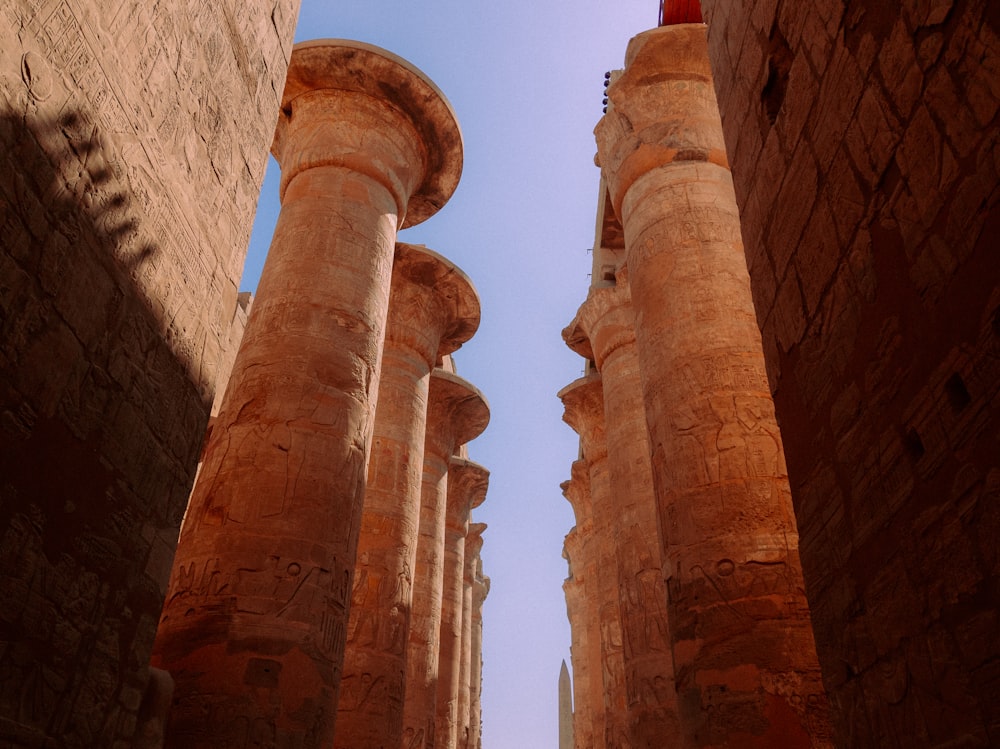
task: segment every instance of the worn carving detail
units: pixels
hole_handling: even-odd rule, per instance
[[[167,739],[171,746],[208,746],[244,741],[243,725],[263,725],[264,737],[280,746],[331,745],[341,683],[345,684],[340,710],[354,715],[390,708],[385,724],[398,738],[403,688],[402,663],[389,669],[357,668],[342,674],[346,643],[397,656],[403,653],[412,580],[406,559],[395,566],[366,549],[354,574],[385,334],[396,227],[415,189],[429,189],[443,203],[450,189],[427,176],[422,151],[441,145],[422,141],[412,121],[422,116],[439,118],[420,131],[430,139],[458,130],[444,99],[383,99],[388,86],[422,90],[430,85],[420,72],[372,47],[348,41],[298,44],[293,54],[274,149],[283,168],[282,212],[226,394],[206,446],[204,462],[178,548],[172,593],[161,620],[154,661],[175,675],[178,697]],[[348,89],[330,88],[328,78],[340,75],[360,57],[367,58],[383,77]],[[355,142],[364,142],[386,174],[359,173],[333,156]],[[384,522],[414,531],[416,517],[384,517]],[[454,171],[460,167],[460,150],[439,167]],[[241,717],[233,723],[212,717],[225,711]],[[333,110],[338,112],[339,129],[329,129]],[[382,518],[368,525],[379,534]],[[350,620],[352,599],[359,615]]]
[[[4,571],[0,623],[0,745],[9,746],[116,747],[162,734],[162,715],[137,722],[147,688],[150,652],[176,541],[225,349],[243,260],[288,58],[271,52],[290,42],[297,1],[199,4],[52,0],[13,0],[0,7],[0,356],[0,551]],[[238,53],[240,48],[267,52],[258,65]],[[285,23],[271,23],[273,9],[285,15]]]
[[[838,746],[902,747],[951,743],[996,744],[1000,707],[997,679],[996,545],[974,529],[995,511],[989,476],[997,470],[998,314],[996,115],[999,106],[997,23],[990,2],[939,2],[881,6],[875,3],[780,2],[748,13],[751,3],[704,0],[709,44],[763,348],[782,433],[801,546],[803,572]],[[758,431],[754,443],[767,447]]]

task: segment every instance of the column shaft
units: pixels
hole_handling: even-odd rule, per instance
[[[437,369],[432,373],[425,444],[419,531],[414,579],[413,610],[407,653],[404,711],[404,746],[409,749],[440,747],[442,739],[436,736],[436,710],[440,669],[439,658],[441,640],[446,536],[446,516],[449,492],[449,462],[457,447],[481,433],[488,422],[489,412],[483,395],[471,385],[455,375]]]
[[[461,704],[463,647],[466,552],[466,541],[470,532],[470,511],[484,500],[488,481],[488,472],[480,466],[466,459],[455,456],[450,461],[444,554],[444,580],[442,602],[437,703],[437,726],[435,732],[437,746],[447,749],[455,749],[462,737],[459,730],[462,713]]]
[[[617,597],[622,625],[628,732],[630,747],[659,747],[679,739],[680,732],[663,569],[663,553],[653,481],[634,322],[626,268],[620,268],[616,287],[592,288],[574,323],[563,334],[571,344],[573,336],[586,335],[603,381],[605,424],[611,492],[615,499],[612,530],[619,574]]]
[[[612,530],[616,509],[605,455],[590,462],[590,481],[594,506],[594,527],[596,532],[593,541],[598,550],[595,556],[597,597],[594,603],[598,621],[602,689],[597,694],[602,698],[604,718],[604,734],[602,742],[595,736],[598,745],[614,749],[629,749],[626,708],[627,702],[624,669],[624,657],[621,615],[618,599],[619,591],[617,555],[613,543]]]
[[[223,736],[233,740],[255,724],[281,746],[294,746],[295,736],[311,732],[331,737],[347,625],[349,580],[353,566],[381,356],[396,208],[392,195],[373,180],[337,167],[321,167],[302,174],[289,186],[228,392],[207,448],[204,465],[190,503],[157,640],[157,664],[169,670],[178,683],[168,736],[173,747],[216,746]],[[345,215],[356,226],[354,232],[344,232]],[[328,211],[331,204],[342,206],[339,214]],[[227,721],[206,716],[239,716]]]
[[[414,582],[413,613],[408,647],[404,712],[404,746],[408,749],[432,749],[437,746],[435,739],[435,714],[438,677],[438,660],[440,641],[445,531],[445,515],[447,492],[447,457],[432,453],[428,443],[424,459],[419,530]]]
[[[471,336],[478,322],[478,302],[472,285],[454,265],[425,248],[401,244],[395,250],[383,367],[366,494],[362,514],[341,694],[339,702],[335,748],[398,747],[402,741],[406,650],[411,612],[429,391],[430,373],[439,354],[451,352]]]
[[[571,630],[571,659],[573,667],[573,700],[574,746],[578,749],[594,749],[594,720],[590,693],[592,667],[588,657],[589,651],[590,624],[588,614],[588,598],[582,554],[583,540],[579,523],[567,534],[564,544],[564,554],[569,560],[570,574],[563,584]]]
[[[469,749],[481,749],[482,711],[481,713],[482,675],[483,615],[483,605],[489,592],[490,580],[482,573],[482,560],[477,551],[473,597],[473,611],[471,657],[471,674],[470,683],[471,687]]]
[[[625,73],[608,89],[612,107],[597,128],[599,156],[625,236],[656,492],[668,559],[669,610],[679,699],[686,746],[812,746],[826,742],[824,703],[797,551],[797,538],[778,430],[774,419],[740,237],[739,222],[706,55],[703,25],[691,24],[649,31],[631,41]]]
[[[437,688],[436,714],[437,726],[435,732],[436,746],[442,749],[455,749],[458,741],[459,698],[462,633],[462,610],[463,604],[465,539],[468,532],[468,512],[449,501],[444,545],[443,586],[439,656],[439,678]]]
[[[588,578],[593,581],[593,588],[588,584],[588,593],[592,593],[589,615],[595,626],[594,636],[589,643],[591,651],[589,660],[593,667],[591,696],[595,718],[594,742],[599,746],[619,748],[628,746],[626,731],[626,700],[621,622],[618,600],[618,567],[612,531],[615,510],[608,469],[607,448],[601,375],[595,372],[570,384],[559,393],[565,407],[564,419],[580,434],[583,456],[589,470],[589,483],[593,523],[587,546]]]
[[[427,217],[450,196],[461,167],[461,140],[449,106],[418,70],[372,46],[339,41],[295,45],[273,149],[282,167],[282,210],[226,396],[210,438],[179,543],[154,652],[154,666],[168,670],[177,683],[168,732],[169,745],[177,748],[262,745],[283,749],[332,744],[349,609],[349,598],[380,372],[394,240],[398,224]],[[373,72],[367,80],[356,76],[357,66]],[[419,209],[404,220],[412,197]]]
[[[479,559],[478,548],[482,543],[481,532],[486,527],[481,524],[470,524],[469,531],[465,541],[460,668],[458,694],[458,746],[462,749],[467,749],[471,730],[472,652],[473,603],[476,570]]]

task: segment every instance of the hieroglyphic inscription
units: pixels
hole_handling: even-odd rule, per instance
[[[123,182],[114,195],[121,232],[120,260],[136,258],[146,246],[160,249],[158,258],[133,275],[165,323],[165,334],[176,344],[183,359],[191,363],[205,393],[211,392],[230,310],[211,309],[221,301],[212,292],[237,283],[270,136],[270,123],[260,115],[262,91],[270,91],[270,110],[277,113],[276,93],[262,82],[284,71],[265,69],[263,61],[240,66],[261,39],[255,38],[260,32],[241,9],[239,31],[227,21],[233,12],[218,5],[198,7],[198,24],[180,27],[175,13],[166,7],[150,11],[121,2],[109,14],[93,13],[89,7],[61,0],[19,18],[36,36],[28,43],[43,52],[71,94],[61,109],[53,109],[53,116],[83,120],[105,153],[128,153],[127,173],[116,163],[112,170]],[[214,83],[220,77],[253,78],[259,81],[244,97]],[[236,167],[232,154],[237,142],[246,154],[255,153],[254,163]],[[266,34],[267,50],[281,49],[281,42]],[[253,35],[236,46],[234,39],[242,30]],[[241,116],[249,107],[255,116]],[[36,93],[44,83],[32,85]]]
[[[129,742],[140,702],[170,553],[190,483],[216,370],[233,309],[223,309],[225,295],[233,298],[273,127],[297,1],[198,3],[187,0],[14,0],[0,4],[0,347],[0,553],[5,571],[0,636],[0,745],[29,736],[32,745],[113,746]],[[326,652],[343,639],[346,580],[322,594]],[[191,572],[191,590],[216,597],[233,582],[205,565]],[[303,586],[278,618],[291,616],[316,578],[303,563]],[[257,80],[251,92],[237,84],[243,77]],[[221,34],[224,14],[239,22]],[[235,33],[245,53],[234,53]]]
[[[351,572],[348,566],[334,559],[330,565],[321,567],[299,559],[271,556],[266,563],[256,568],[227,569],[226,561],[215,557],[190,562],[187,566],[181,566],[172,579],[163,613],[163,618],[203,609],[210,610],[221,603],[234,606],[236,611],[243,615],[258,616],[271,622],[270,626],[284,629],[289,621],[313,623],[318,634],[317,649],[330,660],[341,658],[345,637],[347,602]]]

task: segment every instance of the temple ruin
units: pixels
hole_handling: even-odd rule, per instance
[[[563,338],[586,362],[586,375],[561,391],[567,423],[580,434],[581,454],[563,488],[577,518],[563,549],[571,571],[564,587],[572,629],[575,747],[823,747],[993,746],[1000,740],[997,634],[998,338],[1000,307],[996,154],[1000,28],[984,2],[907,4],[897,7],[831,1],[766,3],[664,0],[659,28],[639,34],[629,44],[624,68],[606,74],[606,113],[595,129],[601,178],[591,288]]]
[[[397,230],[429,220],[452,196],[464,168],[461,129],[447,98],[423,72],[385,49],[337,38],[292,44],[300,1],[8,0],[0,9],[0,566],[0,746],[137,749],[208,747],[482,749],[482,606],[491,586],[481,556],[489,472],[465,448],[491,420],[486,396],[460,375],[452,355],[478,331],[481,309],[474,282],[439,249],[398,241]],[[873,0],[662,0],[659,27],[635,32],[621,69],[607,72],[605,113],[594,130],[600,176],[592,280],[562,337],[585,367],[558,395],[582,448],[562,488],[576,516],[563,548],[572,661],[560,674],[560,747],[971,747],[1000,745],[1000,406],[1000,161],[1000,16],[987,0],[878,3]],[[254,297],[237,290],[268,152],[281,165],[281,218]]]

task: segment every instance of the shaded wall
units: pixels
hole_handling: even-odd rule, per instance
[[[132,736],[146,683],[146,668],[175,544],[229,332],[255,204],[274,127],[298,6],[297,0],[147,3],[140,0],[9,0],[0,9],[0,559],[0,745],[37,746],[54,738],[60,746],[105,747]]]
[[[785,445],[800,534],[800,548],[820,658],[840,745],[869,747],[940,746],[964,737],[963,747],[1000,743],[1000,643],[997,578],[1000,525],[1000,279],[997,140],[1000,87],[1000,12],[986,0],[886,3],[864,0],[704,0],[712,61],[742,219],[743,233],[770,380]]]

